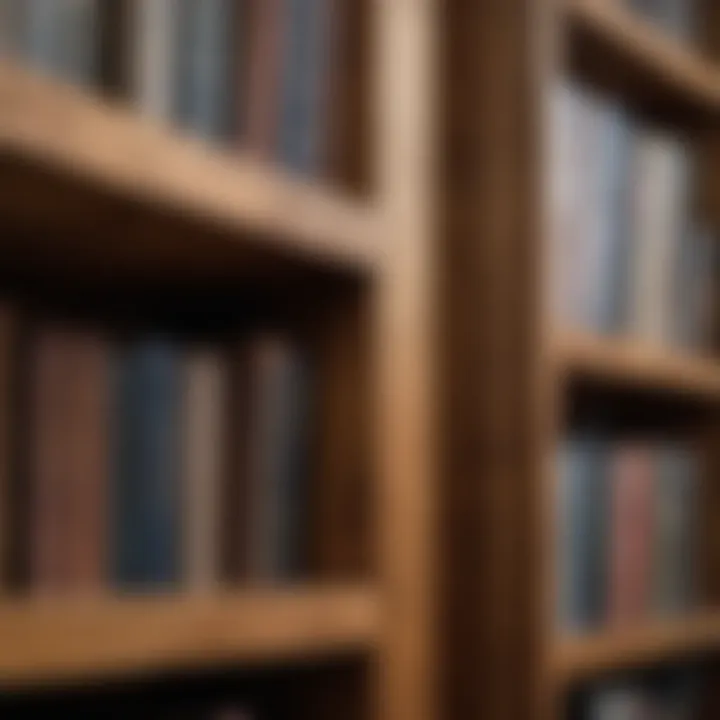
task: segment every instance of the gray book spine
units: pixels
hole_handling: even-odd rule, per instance
[[[295,171],[314,176],[320,172],[321,140],[325,134],[324,121],[326,106],[325,97],[329,75],[329,57],[331,22],[330,0],[285,0],[287,7],[288,31],[282,75],[282,87],[280,133],[280,150],[281,160]]]
[[[24,21],[24,10],[25,8],[23,0],[0,0],[0,58],[18,56],[22,53],[23,43]]]
[[[89,86],[96,83],[99,69],[97,46],[99,27],[97,15],[99,11],[96,0],[28,0],[25,18],[25,53],[31,63],[43,71],[73,83]]]
[[[179,20],[180,34],[176,99],[177,103],[177,118],[183,124],[209,139],[226,139],[234,132],[234,100],[236,93],[234,86],[237,48],[234,47],[234,40],[240,37],[239,26],[240,21],[238,4],[232,0],[182,0]]]
[[[600,184],[601,234],[596,275],[596,295],[592,309],[593,325],[601,330],[612,331],[620,329],[627,298],[626,285],[627,281],[626,270],[629,252],[630,226],[630,205],[628,199],[630,192],[630,162],[632,142],[632,132],[629,118],[622,108],[614,105],[604,109],[601,144],[606,148],[600,168],[601,178]]]

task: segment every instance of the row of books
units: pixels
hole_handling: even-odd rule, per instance
[[[559,622],[564,631],[579,632],[605,625],[626,626],[653,616],[671,616],[687,612],[696,601],[695,562],[695,538],[698,528],[699,458],[683,443],[608,440],[599,435],[588,432],[573,435],[562,443],[559,455],[558,527]]]
[[[624,334],[657,344],[671,345],[696,350],[706,349],[710,343],[714,309],[712,290],[718,264],[718,253],[713,232],[695,219],[691,203],[692,173],[688,146],[672,133],[643,124],[618,103],[571,80],[563,80],[554,89],[552,130],[550,291],[552,312],[560,322],[606,333]]]
[[[52,593],[84,591],[110,586],[130,590],[156,586],[201,589],[223,583],[288,581],[304,574],[307,566],[311,403],[310,368],[306,354],[282,334],[259,335],[233,343],[232,347],[183,347],[159,335],[118,342],[88,330],[49,322],[19,329],[17,318],[6,308],[0,322],[0,383],[3,387],[0,429],[5,428],[0,485],[3,575],[9,588]]]
[[[663,677],[646,679],[631,678],[624,681],[605,683],[586,692],[571,713],[572,720],[699,720],[701,708],[703,684],[699,670],[689,667],[684,669],[669,669],[663,673]]]
[[[699,0],[627,0],[629,7],[656,23],[665,31],[684,40],[693,40],[696,36],[698,13],[700,7]]]
[[[105,86],[130,99],[144,113],[177,123],[204,137],[241,146],[304,174],[323,175],[333,149],[329,147],[331,98],[336,79],[333,72],[339,22],[336,12],[343,4],[324,0],[112,0],[0,0],[0,51],[20,57],[37,68],[71,82],[91,87]]]

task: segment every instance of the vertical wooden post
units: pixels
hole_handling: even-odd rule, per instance
[[[434,0],[372,0],[373,22],[375,169],[387,256],[376,287],[377,407],[379,550],[381,584],[385,593],[385,624],[380,657],[378,717],[384,720],[429,720],[435,717],[432,619],[434,614],[433,532],[435,504],[432,495],[434,465],[433,398],[432,338],[433,290],[432,233],[434,220],[432,210],[432,115]]]

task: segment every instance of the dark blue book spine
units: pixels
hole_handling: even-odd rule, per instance
[[[171,346],[159,341],[146,343],[130,350],[121,363],[118,382],[118,433],[115,488],[115,579],[122,586],[168,585],[177,581],[179,574],[179,515],[178,440],[179,374],[178,360]]]
[[[574,437],[567,440],[561,449],[558,525],[559,622],[563,629],[574,632],[583,630],[597,623],[604,613],[605,581],[605,564],[606,500],[607,486],[605,474],[606,462],[602,443],[595,438]]]

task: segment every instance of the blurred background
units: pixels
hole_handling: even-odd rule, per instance
[[[709,0],[0,0],[0,717],[147,718],[407,720],[710,720],[719,716],[715,657],[719,642],[720,538],[717,534],[720,370],[717,362],[720,72],[720,6]]]

